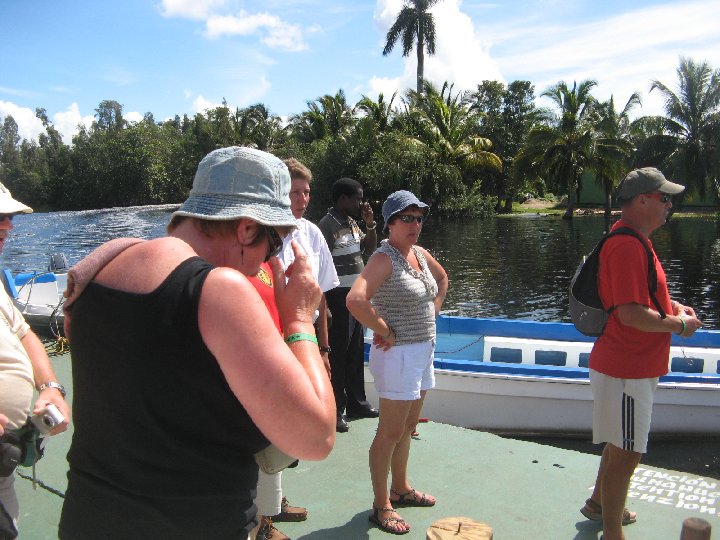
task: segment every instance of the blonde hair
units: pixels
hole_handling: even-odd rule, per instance
[[[295,158],[287,158],[284,162],[288,168],[290,175],[291,179],[298,179],[305,180],[309,183],[313,182],[312,181],[312,173],[308,167],[303,164]]]

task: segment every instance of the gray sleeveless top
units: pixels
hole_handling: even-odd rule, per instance
[[[435,316],[433,300],[438,295],[438,286],[427,265],[427,261],[421,251],[412,245],[412,249],[420,265],[422,272],[415,270],[398,250],[384,240],[375,253],[383,253],[389,256],[392,263],[392,274],[379,288],[373,297],[371,302],[380,315],[396,332],[397,344],[406,344],[424,342],[434,339],[436,334]]]

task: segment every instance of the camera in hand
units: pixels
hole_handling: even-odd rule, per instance
[[[62,414],[54,404],[48,404],[46,408],[35,415],[31,419],[31,421],[41,434],[46,434],[59,424],[64,421],[64,417]]]

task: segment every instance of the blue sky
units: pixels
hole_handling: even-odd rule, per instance
[[[263,102],[273,113],[285,116],[306,110],[306,102],[343,88],[351,104],[366,95],[376,100],[380,91],[387,95],[415,86],[416,57],[403,58],[398,47],[386,58],[381,55],[386,33],[402,6],[402,0],[68,0],[0,0],[4,45],[0,50],[0,119],[12,114],[23,138],[35,138],[42,127],[34,116],[35,107],[43,107],[68,144],[79,122],[90,123],[99,103],[107,98],[121,103],[126,119],[137,120],[150,111],[156,120],[198,112],[226,101],[232,108]],[[620,108],[634,91],[640,92],[644,105],[635,114],[661,114],[663,105],[657,92],[647,94],[653,79],[676,88],[676,70],[681,54],[720,68],[720,4],[717,0],[659,1],[534,0],[510,1],[440,0],[433,9],[437,31],[437,55],[426,59],[426,78],[440,85],[446,80],[455,83],[455,89],[473,89],[484,79],[532,81],[538,94],[558,81],[598,80],[594,96],[605,100],[612,94]]]

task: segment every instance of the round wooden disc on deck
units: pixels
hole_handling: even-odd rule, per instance
[[[467,517],[446,517],[435,522],[427,529],[426,540],[493,540],[493,529],[488,524],[476,521]]]

